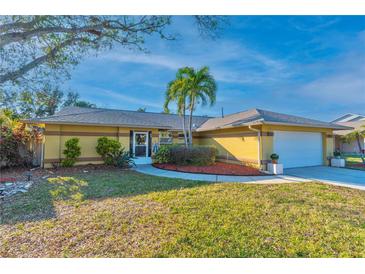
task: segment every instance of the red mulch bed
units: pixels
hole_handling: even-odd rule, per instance
[[[365,170],[365,164],[361,163],[356,163],[358,164],[352,164],[348,166],[353,167],[364,168]]]
[[[217,162],[212,165],[208,166],[181,166],[173,164],[152,164],[157,168],[174,171],[177,171],[191,173],[209,174],[220,175],[225,175],[248,176],[252,176],[267,175],[261,172],[257,169],[252,167],[234,164],[225,163]]]

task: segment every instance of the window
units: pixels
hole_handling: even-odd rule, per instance
[[[178,134],[178,138],[180,139],[184,139],[184,133],[182,132]],[[187,131],[186,135],[188,139],[189,137],[189,133]]]
[[[172,132],[168,131],[159,131],[159,143],[162,144],[172,144],[173,142],[173,137]]]

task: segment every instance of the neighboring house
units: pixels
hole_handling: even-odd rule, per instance
[[[327,156],[332,156],[334,149],[333,130],[349,129],[348,127],[306,118],[257,109],[252,109],[247,111],[231,114],[221,118],[213,118],[202,116],[194,116],[193,122],[194,126],[193,143],[207,145],[214,145],[218,151],[218,160],[252,165],[265,169],[272,153],[280,154],[280,160],[286,168],[328,164]],[[26,120],[27,123],[44,124],[45,128],[43,167],[50,167],[55,163],[59,163],[64,157],[63,153],[65,141],[70,138],[79,137],[82,150],[77,164],[101,163],[101,159],[95,149],[98,137],[105,136],[118,140],[125,148],[134,153],[137,163],[151,163],[152,147],[165,143],[183,143],[182,126],[182,118],[175,114],[171,114],[92,108],[67,107],[50,117]]]
[[[332,123],[335,123],[339,125],[351,127],[354,129],[350,130],[346,130],[334,131],[335,141],[335,148],[339,150],[344,153],[354,153],[358,154],[359,152],[357,141],[354,141],[350,143],[343,142],[342,137],[349,133],[350,133],[354,130],[358,130],[362,128],[362,126],[365,126],[365,117],[364,115],[354,114],[346,114],[332,121]],[[363,153],[365,149],[365,139],[361,137],[360,142],[362,147]]]

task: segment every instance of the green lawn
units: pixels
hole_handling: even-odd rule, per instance
[[[362,160],[360,156],[358,155],[346,155],[348,156],[344,156],[346,162],[346,166],[349,166],[347,167],[363,170],[365,170],[365,167],[357,166],[362,163]]]
[[[211,183],[169,179],[149,176],[130,171],[110,171],[77,175],[73,177],[84,181],[72,180],[68,183],[45,181],[36,185],[28,193],[19,195],[2,205],[0,225],[0,256],[5,257],[365,257],[365,191],[339,187],[316,183],[261,185],[251,185],[236,183]]]

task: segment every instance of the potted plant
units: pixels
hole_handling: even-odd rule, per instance
[[[333,156],[335,157],[331,158],[331,166],[336,167],[345,167],[345,158],[344,160],[341,156],[341,152],[337,149],[338,150],[334,151]]]
[[[279,174],[283,174],[283,165],[278,163],[279,155],[275,153],[274,153],[270,155],[271,161],[271,163],[268,163],[268,171],[269,173],[278,175]]]
[[[341,152],[338,150],[337,150],[333,153],[335,158],[340,159],[341,157]]]
[[[271,159],[273,164],[277,164],[278,158],[279,160],[279,155],[275,153],[273,153],[273,155],[272,153],[270,157]]]

